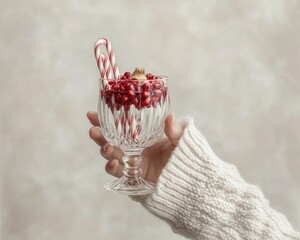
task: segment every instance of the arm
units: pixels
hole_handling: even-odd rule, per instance
[[[195,127],[191,119],[182,124],[176,121],[172,116],[168,116],[166,123],[165,136],[159,143],[143,151],[143,158],[144,166],[143,170],[145,179],[157,182],[157,190],[154,194],[136,197],[134,199],[141,202],[150,212],[169,223],[174,231],[187,237],[194,239],[210,240],[215,239],[281,239],[295,239],[300,240],[300,234],[295,232],[284,216],[272,209],[260,190],[255,186],[248,184],[243,180],[234,166],[224,162],[217,157],[201,134]],[[103,137],[99,128],[99,121],[95,112],[88,112],[88,118],[93,126],[90,130],[90,136],[101,148],[101,155],[108,160],[105,171],[116,177],[122,177],[121,151],[108,144]]]
[[[192,239],[300,239],[300,234],[295,232],[285,217],[271,208],[268,202],[260,190],[255,186],[248,184],[243,180],[234,166],[224,162],[217,157],[201,134],[194,126],[192,121],[188,120],[183,134],[176,148],[173,152],[169,161],[163,170],[158,180],[156,193],[151,195],[145,199],[140,198],[139,201],[151,212],[169,223],[174,231]]]

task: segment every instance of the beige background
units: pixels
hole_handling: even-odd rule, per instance
[[[296,229],[300,230],[300,52],[300,0],[268,0],[158,1],[136,1],[132,0],[116,1],[89,0],[35,1],[1,0],[0,42],[1,62],[0,78],[1,88],[1,240],[13,240],[146,239],[184,239],[172,233],[169,226],[147,212],[143,207],[126,197],[111,194],[104,191],[102,185],[112,179],[103,169],[105,162],[99,155],[99,149],[88,139],[89,124],[85,117],[86,111],[96,109],[97,99],[97,69],[93,54],[93,43],[99,37],[107,36],[112,42],[121,71],[130,70],[136,66],[145,67],[147,71],[169,75],[169,84],[172,94],[173,110],[178,117],[189,115],[195,118],[195,122],[220,157],[229,162],[236,164],[242,175],[247,181],[259,185],[274,207],[285,214]]]

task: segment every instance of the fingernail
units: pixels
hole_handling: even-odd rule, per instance
[[[103,146],[103,151],[106,153],[108,146],[108,144],[107,144]]]

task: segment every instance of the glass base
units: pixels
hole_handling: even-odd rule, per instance
[[[156,188],[155,189],[155,184],[145,180],[139,177],[126,177],[124,176],[110,183],[105,184],[104,187],[107,191],[109,191],[121,194],[128,195],[141,195],[150,194],[154,192]]]

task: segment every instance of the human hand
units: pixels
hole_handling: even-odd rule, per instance
[[[184,128],[183,124],[175,120],[173,113],[167,116],[165,123],[165,134],[157,143],[152,146],[145,149],[142,153],[142,159],[141,168],[142,170],[141,177],[151,182],[156,183],[160,175],[162,170],[168,161],[171,155],[183,133]],[[123,171],[124,165],[122,162],[123,153],[121,149],[114,147],[107,142],[101,133],[99,121],[97,113],[91,111],[86,114],[92,126],[89,131],[90,138],[94,140],[100,147],[100,154],[108,161],[105,167],[107,173],[114,176],[119,178],[123,175]]]

